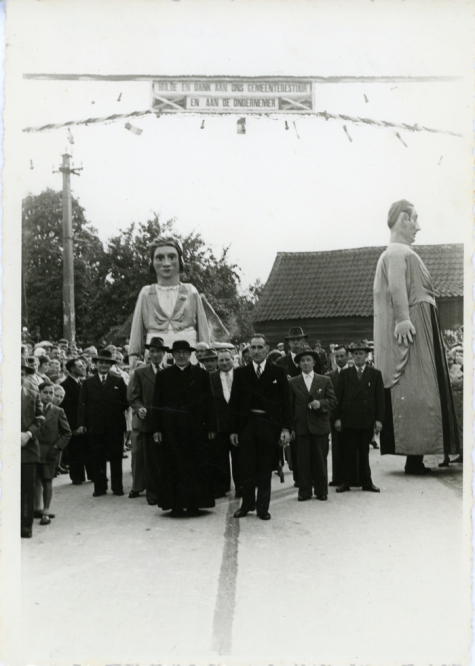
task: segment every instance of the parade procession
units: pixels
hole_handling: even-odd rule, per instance
[[[471,633],[473,386],[473,38],[475,14],[467,0],[351,0],[179,0],[96,1],[8,0],[6,77],[3,254],[2,421],[0,477],[0,664],[15,666],[469,666]]]

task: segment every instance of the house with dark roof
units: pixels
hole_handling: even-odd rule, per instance
[[[301,326],[309,336],[308,340],[312,347],[318,338],[326,349],[332,343],[344,344],[357,339],[373,340],[373,283],[377,262],[385,247],[367,247],[363,248],[316,252],[279,252],[259,300],[253,312],[254,329],[265,334],[273,347],[282,340],[291,326]],[[442,330],[454,330],[463,323],[463,244],[444,245],[413,245],[413,250],[418,253],[430,272],[435,290]]]

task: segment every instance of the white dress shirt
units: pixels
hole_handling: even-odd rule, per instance
[[[233,368],[227,372],[220,371],[220,378],[222,386],[224,397],[227,403],[229,402],[231,393],[231,388],[228,384],[228,376],[232,387],[233,375]]]
[[[266,359],[259,364],[254,361],[252,361],[256,374],[257,376],[257,368],[260,364],[260,371],[262,376],[263,371],[264,372],[266,364]]]

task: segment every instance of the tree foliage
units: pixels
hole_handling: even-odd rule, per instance
[[[149,272],[149,245],[160,234],[170,234],[178,238],[183,244],[185,271],[182,280],[194,284],[199,292],[203,293],[230,332],[235,341],[248,338],[252,332],[251,312],[262,286],[259,281],[245,292],[240,289],[239,267],[229,260],[229,247],[224,248],[217,254],[206,243],[201,234],[194,232],[184,235],[177,232],[175,219],[162,223],[156,214],[145,223],[133,223],[110,239],[104,248],[94,228],[86,221],[83,210],[77,200],[72,198],[73,218],[76,319],[78,338],[91,343],[107,339],[110,330],[124,324],[133,312],[138,294],[142,287],[155,281],[155,275]],[[62,334],[62,214],[61,193],[47,190],[38,196],[28,196],[23,203],[23,274],[25,279],[27,315],[29,328],[39,325],[43,337],[59,338]]]

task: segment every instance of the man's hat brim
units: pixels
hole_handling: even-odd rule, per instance
[[[308,338],[308,334],[303,333],[303,330],[302,333],[298,333],[290,335],[290,334],[284,337],[284,340],[296,339],[300,339],[302,338],[306,339]]]
[[[357,345],[353,347],[350,345],[347,349],[348,352],[360,351],[369,352],[374,351],[374,349],[365,345]]]
[[[23,363],[21,364],[21,368],[26,370],[28,374],[35,374],[35,369]]]
[[[116,362],[116,360],[112,358],[99,355],[97,356],[92,358],[92,360],[95,364],[98,361],[103,361],[107,362],[111,365],[114,365]]]

